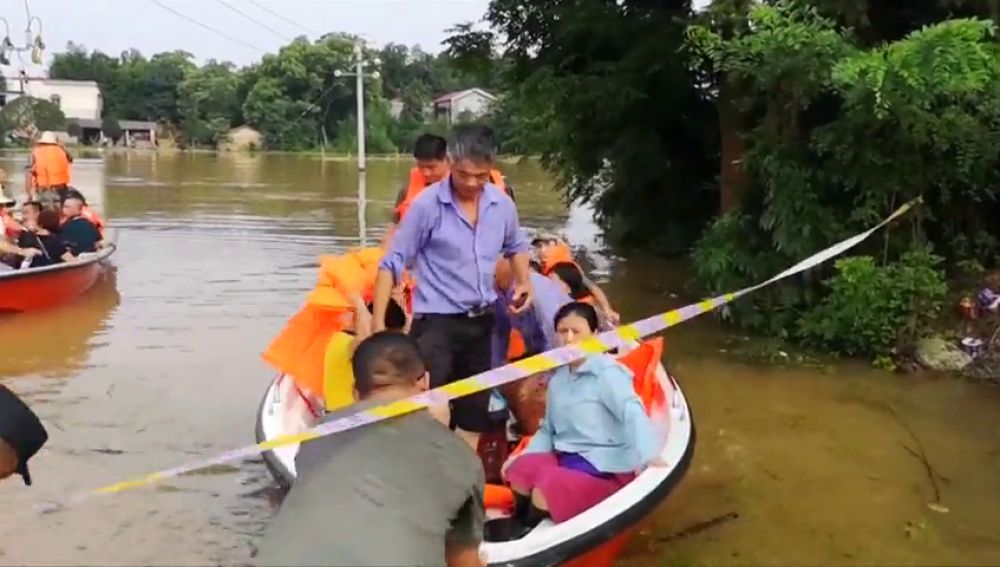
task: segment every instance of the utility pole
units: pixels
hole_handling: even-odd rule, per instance
[[[366,63],[364,59],[364,54],[360,43],[356,43],[354,48],[355,64],[355,70],[352,74],[338,70],[334,71],[334,77],[356,77],[357,130],[358,162],[358,171],[365,171],[366,167],[365,130],[364,83],[364,78],[379,78],[380,74],[378,70],[366,75],[365,70]],[[377,67],[382,62],[376,57],[370,64]]]

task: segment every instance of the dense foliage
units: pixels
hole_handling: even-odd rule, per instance
[[[228,62],[210,61],[198,67],[190,54],[182,51],[156,54],[149,58],[131,49],[117,58],[70,43],[66,51],[55,55],[50,68],[51,78],[98,81],[103,93],[105,115],[121,119],[155,121],[171,130],[183,146],[214,146],[220,143],[231,128],[245,124],[261,131],[269,149],[298,150],[325,147],[353,152],[356,143],[355,84],[352,77],[336,77],[335,71],[353,72],[355,37],[342,34],[328,34],[314,42],[300,37],[254,65],[241,69]],[[447,54],[431,55],[418,48],[389,44],[380,49],[364,48],[365,60],[380,59],[379,78],[366,81],[367,140],[369,152],[408,151],[413,139],[427,129],[442,131],[444,126],[431,123],[426,111],[433,98],[447,92],[474,87],[498,88],[497,78],[466,69]],[[399,120],[391,118],[388,100],[400,98],[404,105]]]
[[[1000,180],[1000,56],[995,35],[1000,6],[996,0],[916,0],[904,3],[816,0],[715,0],[707,11],[694,14],[688,1],[600,0],[492,0],[486,16],[491,32],[464,29],[454,43],[485,61],[494,45],[501,55],[496,68],[509,80],[507,104],[518,140],[541,153],[546,164],[561,177],[570,199],[593,199],[607,232],[616,243],[675,253],[693,250],[694,272],[701,291],[727,291],[764,278],[831,243],[868,226],[908,200],[922,195],[926,204],[861,250],[869,259],[846,260],[836,274],[829,266],[748,297],[727,312],[736,321],[755,330],[853,354],[883,353],[924,325],[921,313],[936,314],[945,269],[949,274],[992,266],[998,259],[997,191]],[[927,295],[928,304],[878,303],[867,319],[848,324],[854,299],[881,301],[887,293]],[[846,337],[856,331],[859,343]]]

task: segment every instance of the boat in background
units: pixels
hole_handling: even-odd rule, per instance
[[[72,300],[92,287],[100,275],[107,267],[107,260],[115,252],[117,245],[117,232],[113,229],[107,229],[106,238],[111,244],[95,253],[82,254],[75,262],[63,262],[48,266],[0,272],[0,312],[22,312],[52,307]]]
[[[640,521],[648,516],[672,491],[687,471],[695,447],[695,428],[688,404],[678,384],[660,362],[656,371],[656,377],[665,395],[664,409],[651,416],[656,424],[666,432],[666,442],[659,456],[668,466],[648,468],[614,494],[578,516],[559,524],[546,520],[522,539],[508,542],[485,542],[481,548],[489,566],[529,567],[546,566],[581,567],[612,565],[635,534]],[[269,385],[259,407],[256,426],[256,441],[262,443],[285,435],[303,432],[319,423],[318,413],[289,374],[278,374]],[[287,487],[293,483],[296,475],[295,460],[299,446],[295,444],[276,447],[263,453],[265,464],[280,485]],[[505,513],[487,508],[487,518],[502,517]]]

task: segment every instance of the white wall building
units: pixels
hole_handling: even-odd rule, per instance
[[[472,119],[479,118],[488,112],[491,105],[497,100],[495,96],[479,87],[464,90],[445,94],[435,99],[433,103],[433,113],[435,118],[444,118],[446,122],[450,124],[458,122],[463,116]]]
[[[28,79],[24,81],[23,94],[31,97],[49,101],[59,107],[68,119],[100,120],[102,116],[103,100],[98,84],[93,81],[82,81],[47,79]],[[20,90],[17,78],[8,78],[8,89],[12,91]],[[17,98],[18,94],[10,93],[6,96],[8,102]]]

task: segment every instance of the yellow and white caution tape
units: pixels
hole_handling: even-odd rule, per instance
[[[544,371],[550,370],[587,356],[622,346],[624,342],[637,340],[696,317],[768,285],[821,264],[855,246],[889,223],[903,215],[922,201],[918,198],[902,206],[873,228],[842,241],[805,259],[773,277],[756,285],[653,316],[592,337],[578,344],[555,349],[407,398],[324,423],[302,433],[287,435],[205,459],[114,484],[81,494],[71,501],[79,501],[98,494],[114,493],[146,485],[208,467],[257,455],[275,448],[299,443],[410,413],[425,408],[430,404],[453,399],[480,392]]]

